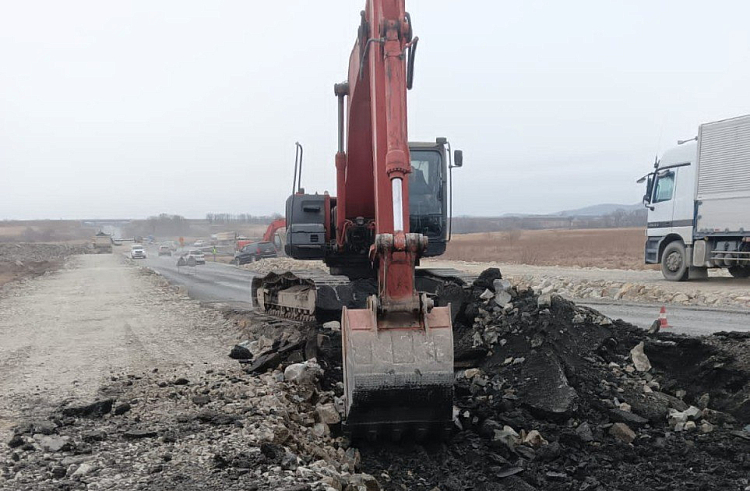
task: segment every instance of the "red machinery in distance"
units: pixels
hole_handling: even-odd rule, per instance
[[[286,220],[283,218],[279,218],[274,220],[269,224],[260,241],[273,243],[277,250],[278,251],[283,253],[285,240]],[[245,246],[259,241],[258,240],[241,237],[237,237],[235,240],[235,250],[238,251],[240,250]]]
[[[283,217],[278,219],[276,219],[269,225],[264,234],[262,240],[266,242],[274,242],[274,238],[279,231],[286,228],[286,221]]]

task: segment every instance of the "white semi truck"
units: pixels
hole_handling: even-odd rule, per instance
[[[707,268],[728,268],[731,275],[737,278],[750,278],[750,115],[700,125],[697,137],[666,152],[654,166],[654,171],[643,177],[639,182],[648,182],[644,202],[648,210],[648,222],[644,261],[648,264],[660,264],[663,275],[667,280],[680,281],[707,277]]]

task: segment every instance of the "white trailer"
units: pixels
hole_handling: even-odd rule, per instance
[[[648,222],[645,261],[649,264],[660,264],[664,278],[675,281],[706,277],[708,268],[727,268],[734,277],[743,278],[750,277],[750,115],[700,125],[697,138],[666,152],[655,165],[654,170],[638,182],[648,181],[644,202],[648,209]]]

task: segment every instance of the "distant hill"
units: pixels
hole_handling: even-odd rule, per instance
[[[643,204],[639,203],[630,205],[616,204],[611,204],[608,203],[604,204],[593,205],[573,210],[567,210],[551,214],[558,216],[586,217],[601,216],[609,214],[619,210],[623,210],[627,212],[637,211],[643,209]]]
[[[511,214],[505,214],[498,217],[479,217],[461,216],[453,218],[453,232],[458,234],[463,233],[489,232],[507,230],[598,228],[638,227],[645,226],[647,217],[646,208],[641,204],[628,205],[612,204],[599,204],[572,210],[567,210],[545,215]]]

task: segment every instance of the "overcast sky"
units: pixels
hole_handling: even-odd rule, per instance
[[[267,214],[280,212],[291,188],[295,140],[304,143],[306,171],[302,182],[307,191],[335,191],[333,158],[336,148],[336,103],[332,85],[344,79],[364,0],[210,1],[31,1],[4,1],[0,5],[0,218],[143,217],[163,212],[201,218],[208,212]],[[485,1],[407,0],[416,33],[420,38],[414,90],[409,93],[410,140],[430,140],[443,135],[464,152],[464,167],[455,174],[455,214],[545,213],[599,203],[635,203],[644,191],[633,181],[650,169],[655,153],[696,134],[699,123],[750,113],[750,2],[629,1],[511,2]]]

